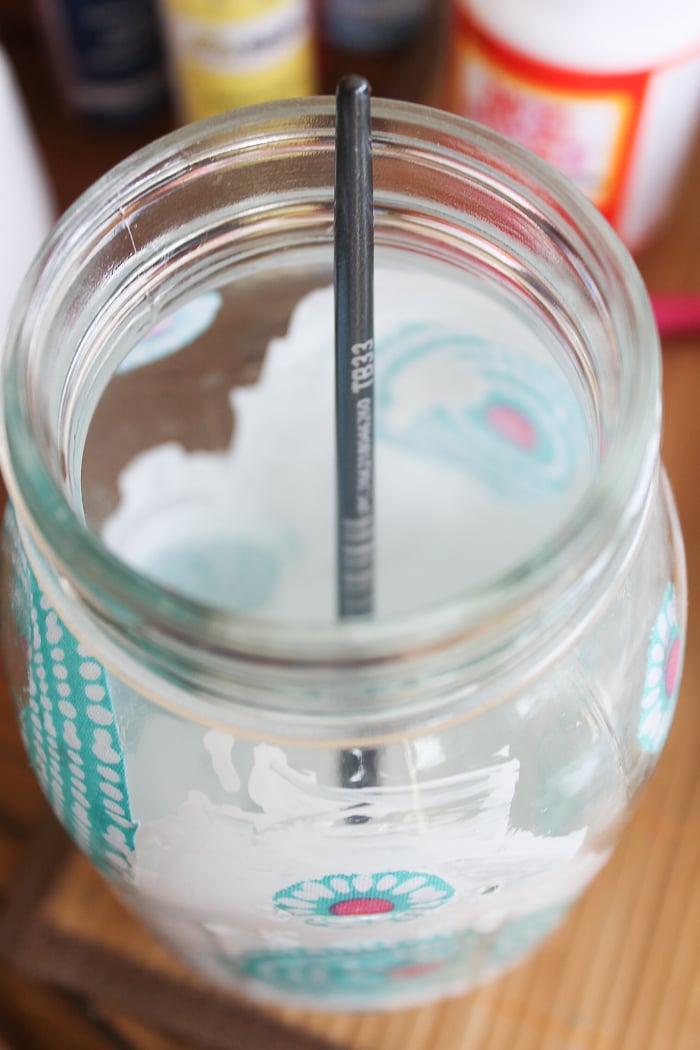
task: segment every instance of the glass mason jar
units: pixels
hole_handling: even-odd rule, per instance
[[[54,810],[74,840],[152,930],[203,975],[259,999],[325,1008],[394,1008],[461,992],[524,958],[556,927],[605,860],[667,736],[678,689],[686,599],[682,546],[672,499],[659,459],[660,359],[650,305],[633,261],[594,208],[553,170],[496,135],[451,115],[399,103],[373,103],[375,203],[377,602],[372,619],[337,622],[335,610],[332,264],[334,100],[317,98],[244,110],[178,131],[139,153],[102,179],[61,219],[27,278],[14,311],[4,360],[2,462],[12,505],[5,529],[3,615],[6,665],[29,758]]]

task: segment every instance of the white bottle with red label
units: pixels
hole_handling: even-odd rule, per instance
[[[694,136],[700,110],[700,0],[584,0],[454,0],[448,104],[451,109],[493,127],[548,160],[586,192],[634,251],[647,244],[668,212]]]

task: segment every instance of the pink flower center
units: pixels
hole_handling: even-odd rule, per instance
[[[387,913],[394,909],[394,905],[389,899],[372,897],[358,897],[336,901],[329,909],[331,914],[341,916],[361,916]]]
[[[537,443],[537,433],[535,427],[525,415],[513,407],[506,404],[497,404],[489,407],[486,416],[488,424],[498,433],[513,445],[524,450],[532,450]]]
[[[417,965],[395,968],[390,971],[390,976],[395,979],[414,978],[421,977],[436,972],[442,968],[442,962],[432,962],[434,963],[416,964]]]
[[[665,666],[665,689],[667,697],[672,697],[677,683],[680,663],[680,640],[677,636],[673,641],[667,656]]]

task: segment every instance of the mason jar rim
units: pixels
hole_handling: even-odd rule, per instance
[[[567,222],[585,235],[585,250],[604,260],[626,292],[626,300],[608,318],[629,358],[618,362],[623,385],[617,434],[599,470],[562,528],[530,558],[484,586],[412,613],[325,624],[268,621],[216,610],[168,590],[127,566],[107,549],[79,517],[39,448],[26,371],[31,335],[25,320],[50,283],[57,288],[63,267],[83,264],[84,232],[133,204],[155,180],[173,180],[200,164],[206,167],[232,150],[267,148],[310,132],[332,139],[335,107],[330,97],[284,101],[243,109],[178,129],[127,158],[88,189],[57,223],[25,279],[13,310],[3,361],[1,464],[17,515],[44,556],[56,567],[63,592],[76,596],[116,635],[182,646],[195,661],[197,652],[216,652],[224,661],[263,662],[287,669],[326,666],[374,666],[448,650],[476,639],[502,646],[547,594],[554,610],[580,603],[584,576],[590,582],[603,567],[613,545],[622,543],[652,484],[657,465],[660,427],[660,361],[658,337],[647,293],[632,257],[596,209],[565,179],[540,160],[497,134],[458,116],[414,104],[374,99],[372,106],[374,131],[399,149],[409,141],[458,171],[465,157],[478,150],[492,160],[490,177],[513,180],[516,168],[520,175],[511,187],[526,208],[539,210],[550,228]],[[539,185],[547,201],[533,195]]]

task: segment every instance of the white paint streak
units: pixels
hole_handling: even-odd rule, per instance
[[[229,793],[234,793],[238,791],[241,785],[240,778],[234,766],[232,754],[235,741],[234,737],[227,733],[217,730],[210,730],[204,736],[204,746],[211,757],[213,770],[223,790]]]

